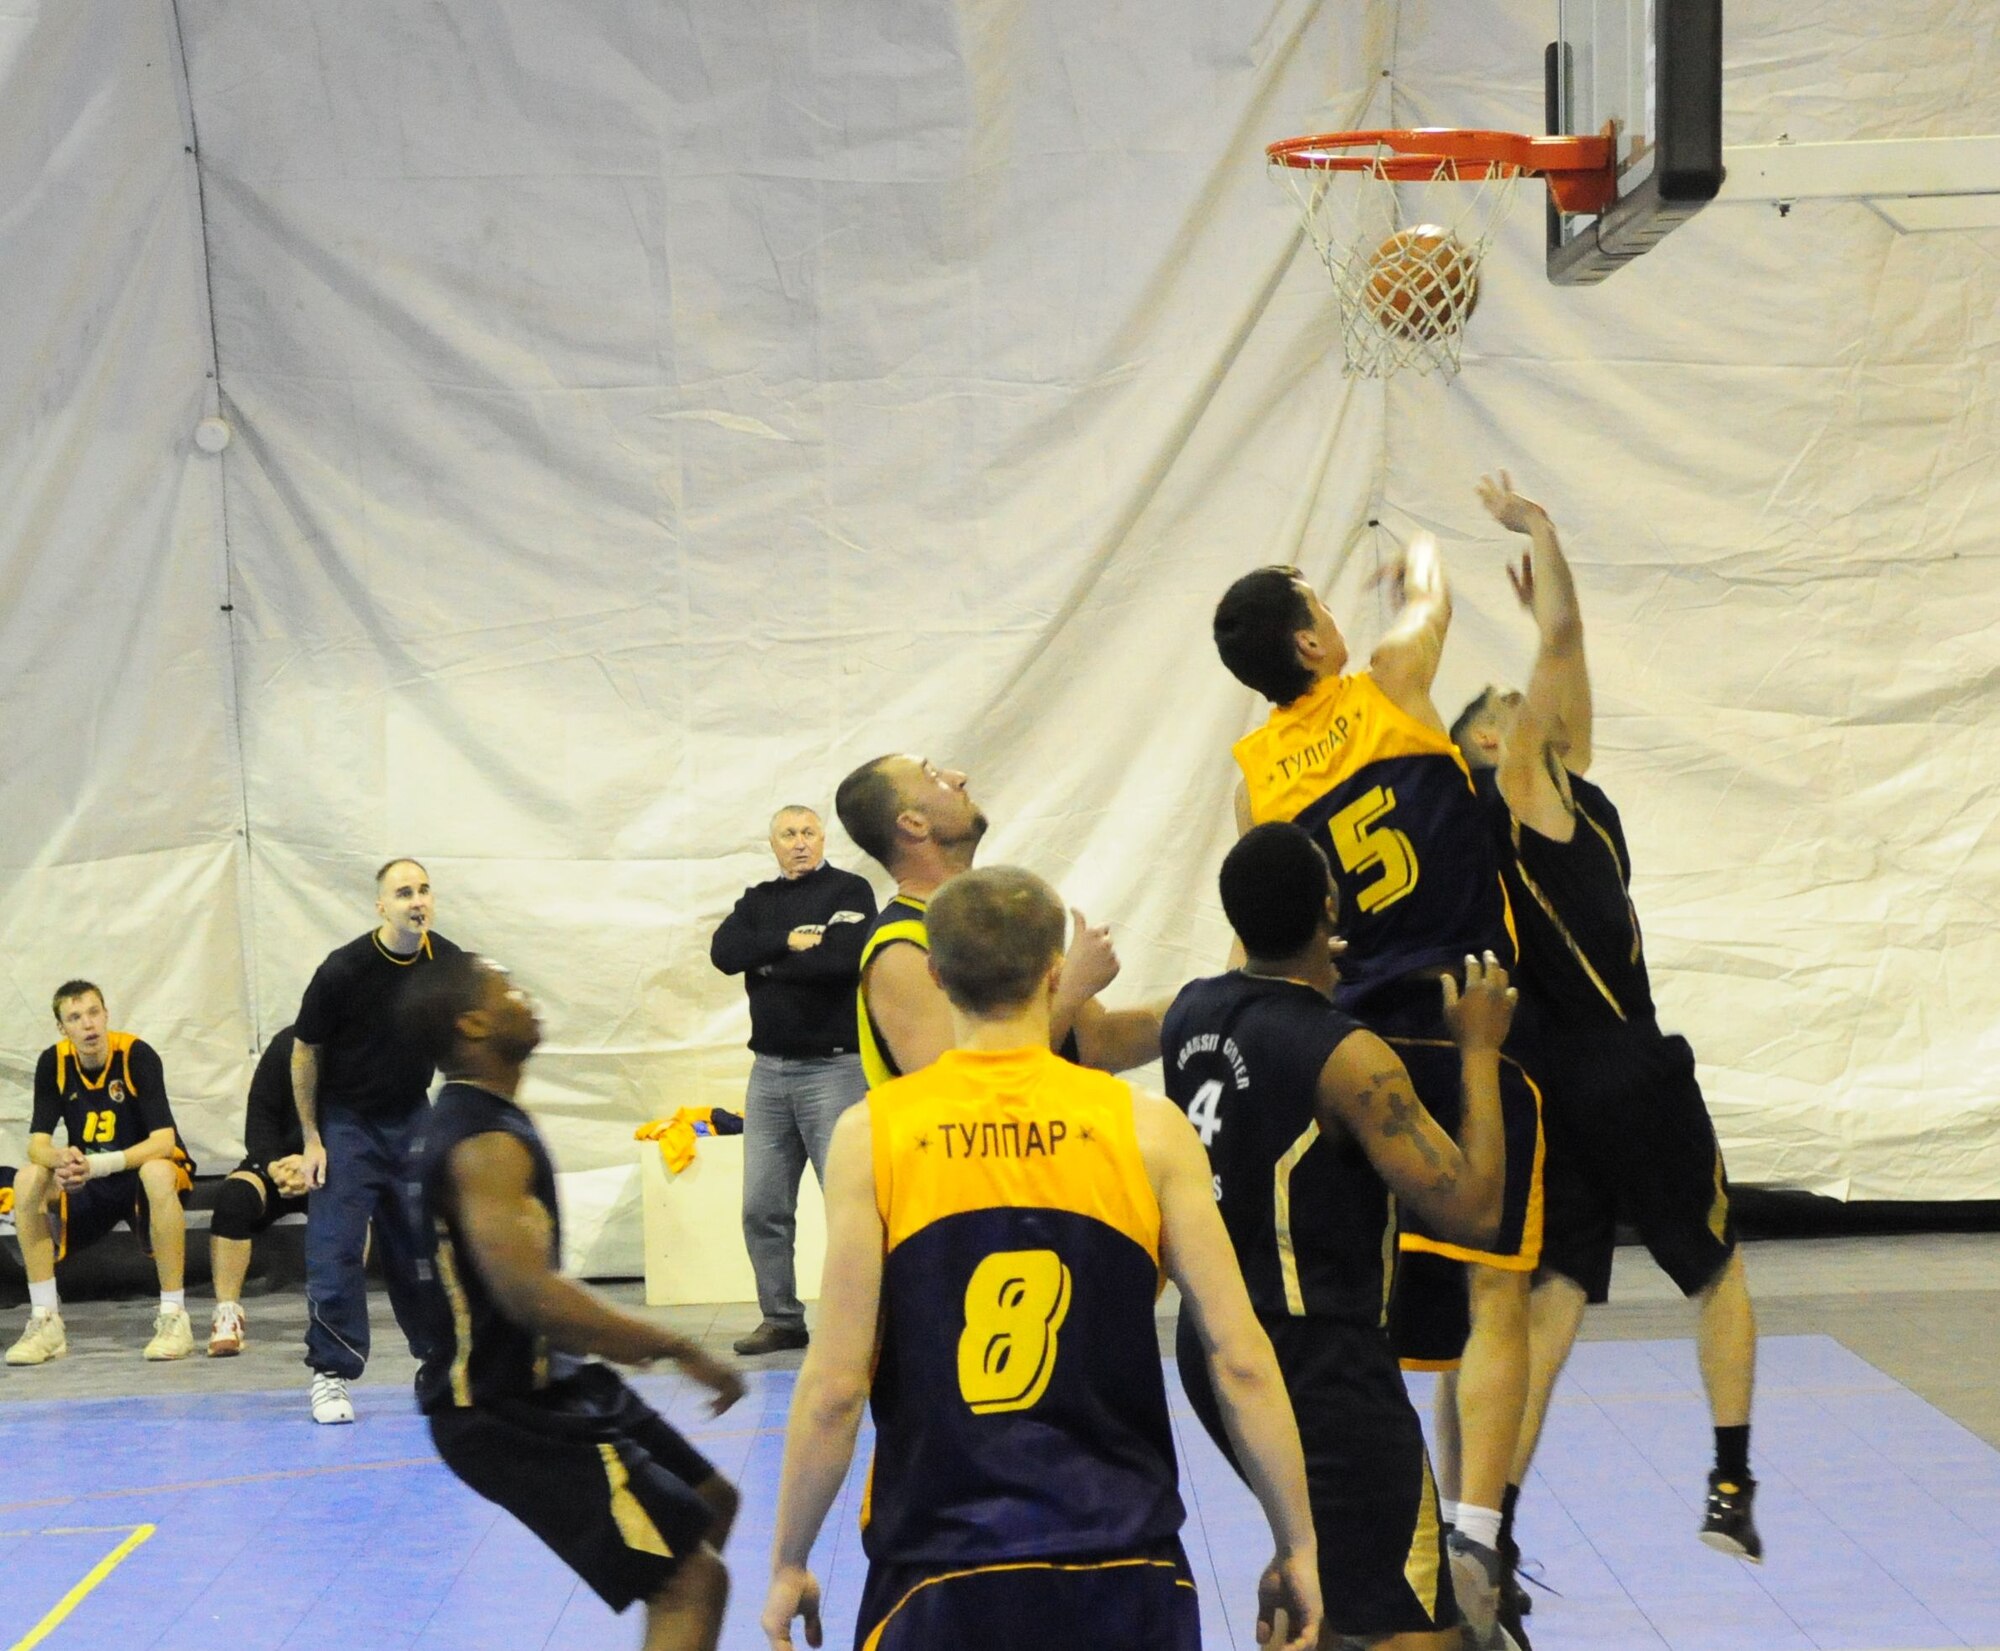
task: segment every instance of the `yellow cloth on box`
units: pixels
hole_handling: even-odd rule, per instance
[[[635,1129],[635,1139],[657,1141],[664,1165],[670,1174],[679,1174],[692,1164],[696,1156],[697,1124],[710,1124],[711,1107],[682,1107],[669,1117],[651,1121]]]

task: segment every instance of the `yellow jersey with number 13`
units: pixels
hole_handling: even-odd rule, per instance
[[[1040,1048],[995,1052],[952,1049],[922,1071],[875,1087],[869,1098],[876,1196],[885,1231],[881,1339],[870,1402],[878,1434],[863,1511],[865,1549],[874,1563],[964,1567],[1135,1554],[1176,1536],[1184,1517],[1153,1316],[1160,1287],[1160,1211],[1138,1151],[1131,1086]]]
[[[1369,673],[1325,678],[1233,746],[1255,822],[1292,821],[1311,832],[1326,850],[1339,893],[1340,932],[1349,945],[1339,962],[1342,1007],[1359,1003],[1378,987],[1408,975],[1456,965],[1467,954],[1490,950],[1509,968],[1515,961],[1514,932],[1496,849],[1466,763],[1448,735],[1416,720],[1391,700]]]

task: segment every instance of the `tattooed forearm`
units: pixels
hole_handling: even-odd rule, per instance
[[[1367,1097],[1376,1116],[1378,1133],[1385,1139],[1406,1136],[1430,1173],[1429,1187],[1434,1191],[1451,1192],[1459,1184],[1456,1171],[1447,1167],[1443,1156],[1421,1126],[1422,1107],[1405,1087],[1400,1072],[1372,1073],[1367,1085]]]

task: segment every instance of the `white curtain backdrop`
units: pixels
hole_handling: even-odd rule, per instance
[[[1540,198],[1524,192],[1494,254],[1458,382],[1343,380],[1324,278],[1258,155],[1272,136],[1357,123],[1536,125],[1548,6],[1524,0],[740,3],[474,0],[0,0],[0,356],[10,370],[0,456],[4,1001],[0,1003],[0,1158],[17,1147],[50,987],[70,973],[101,979],[117,1021],[161,1046],[184,1129],[208,1169],[234,1162],[247,1069],[327,949],[370,925],[373,865],[408,852],[433,871],[442,932],[505,959],[543,999],[550,1032],[530,1093],[562,1164],[574,1255],[599,1272],[637,1264],[633,1125],[684,1103],[734,1101],[747,1065],[740,988],[707,966],[708,934],[743,886],[771,873],[761,831],[780,802],[820,803],[856,761],[898,747],[962,765],[996,824],[986,856],[1034,865],[1120,938],[1123,1000],[1161,993],[1224,955],[1212,875],[1230,834],[1227,744],[1257,713],[1207,643],[1213,597],[1244,566],[1293,559],[1329,583],[1360,651],[1381,626],[1365,581],[1390,536],[1435,527],[1460,592],[1440,703],[1525,668],[1527,641],[1469,486],[1501,463],[1552,507],[1576,555],[1600,694],[1599,775],[1625,809],[1663,1007],[1696,1041],[1736,1176],[1861,1197],[2000,1197],[1997,782],[1982,734],[2000,696],[1995,554],[2000,232],[1899,239],[1862,207],[1716,208],[1595,292],[1550,290],[1540,276]],[[2000,55],[1969,7],[1731,0],[1730,139],[2000,131]],[[207,410],[235,427],[219,459],[190,445]]]

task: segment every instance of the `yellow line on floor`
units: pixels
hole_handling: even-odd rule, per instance
[[[157,1527],[152,1524],[142,1524],[130,1530],[130,1534],[102,1559],[21,1639],[15,1642],[9,1651],[29,1651],[45,1639],[134,1551],[154,1534]]]

